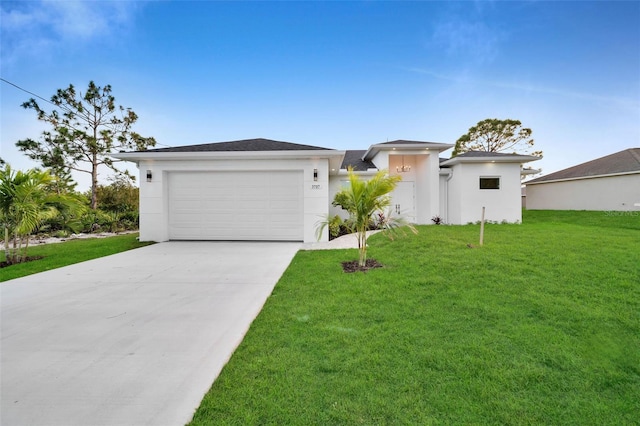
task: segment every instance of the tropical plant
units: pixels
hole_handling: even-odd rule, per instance
[[[397,216],[393,215],[393,211],[390,207],[386,212],[380,211],[374,215],[373,225],[372,229],[376,229],[384,231],[386,236],[393,240],[395,235],[405,235],[402,231],[404,228],[408,229],[415,234],[419,233],[416,228],[402,216]]]
[[[330,239],[338,237],[340,235],[341,227],[345,226],[345,223],[339,215],[329,216],[331,215],[326,215],[322,220],[316,223],[316,236],[319,241],[325,228],[328,227]]]
[[[89,201],[83,194],[72,192],[59,193],[57,185],[47,185],[46,190],[52,194],[57,194],[57,197],[51,197],[53,206],[57,209],[58,213],[55,217],[47,218],[40,223],[33,233],[55,233],[55,235],[67,235],[71,233],[78,233],[83,231],[82,217],[87,213]]]
[[[367,252],[366,233],[374,219],[374,214],[384,211],[391,203],[390,193],[394,190],[401,178],[399,175],[389,175],[386,170],[381,170],[368,180],[362,180],[359,175],[355,174],[352,168],[348,168],[349,186],[336,194],[332,205],[341,207],[349,213],[350,217],[346,222],[351,224],[352,229],[357,235],[359,251],[358,263],[360,267],[366,266]]]
[[[35,169],[25,171],[15,171],[7,164],[0,172],[0,223],[3,229],[6,262],[10,264],[19,263],[27,259],[27,252],[29,245],[29,237],[42,221],[55,217],[64,209],[70,210],[80,209],[81,205],[73,198],[46,191],[54,179],[48,172]]]

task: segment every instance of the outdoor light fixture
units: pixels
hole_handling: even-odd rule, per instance
[[[396,167],[396,171],[399,173],[409,172],[411,170],[411,166],[409,165],[405,165],[404,162],[404,156],[402,156],[402,165]]]
[[[146,173],[146,178],[147,182],[151,182],[152,180],[152,172],[151,170],[147,170]]]
[[[314,169],[313,172],[313,180],[316,181],[318,180],[318,169]]]

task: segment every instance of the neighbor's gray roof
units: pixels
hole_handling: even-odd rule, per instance
[[[550,181],[572,179],[626,173],[640,172],[640,148],[631,148],[587,162],[540,177],[527,182],[525,184],[536,183],[540,183]]]
[[[332,150],[328,148],[272,140],[260,138],[249,139],[234,141],[212,143],[193,145],[154,149],[148,150],[143,152],[207,152],[252,151],[285,151],[318,150]]]
[[[376,166],[372,162],[367,160],[363,160],[362,158],[366,152],[366,150],[346,150],[344,158],[340,169],[346,169],[350,166],[353,167],[354,171],[366,171],[369,169],[376,169]]]

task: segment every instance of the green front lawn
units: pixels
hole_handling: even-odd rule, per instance
[[[357,250],[298,252],[240,346],[195,413],[192,425],[231,424],[368,424],[637,424],[640,414],[640,216],[607,214],[600,212],[525,212],[524,225],[487,225],[484,248],[477,248],[479,226],[421,226],[419,235],[409,235],[391,242],[380,234],[371,238],[369,255],[386,266],[366,273],[343,274],[340,261],[357,259]]]
[[[104,238],[96,238],[72,240],[61,243],[31,246],[28,250],[28,257],[43,257],[42,259],[9,266],[4,268],[0,268],[0,282],[33,274],[89,260],[144,246],[151,243],[141,243],[137,241],[138,233]],[[4,251],[0,249],[0,262],[6,261]]]

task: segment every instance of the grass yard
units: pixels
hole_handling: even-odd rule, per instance
[[[384,264],[384,268],[353,274],[343,274],[340,261],[357,259],[357,250],[298,252],[247,335],[197,410],[191,425],[308,424],[549,424],[614,425],[637,424],[640,417],[640,216],[606,214],[602,212],[527,212],[522,225],[487,225],[483,248],[467,248],[468,242],[477,246],[479,226],[419,226],[419,235],[410,235],[392,242],[379,234],[371,238],[369,255]]]
[[[151,244],[137,242],[138,233],[104,238],[96,238],[72,240],[61,243],[49,244],[29,247],[28,257],[42,256],[43,259],[0,268],[0,282],[33,274],[88,260],[105,256]],[[5,260],[4,250],[0,250],[0,263]]]

